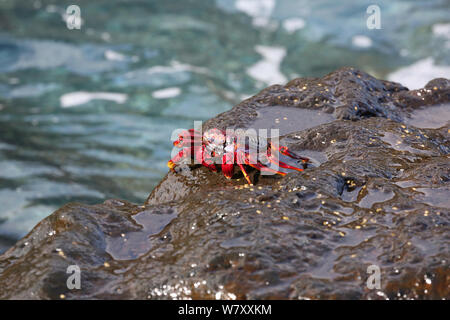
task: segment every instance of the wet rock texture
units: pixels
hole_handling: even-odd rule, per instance
[[[254,186],[245,185],[245,180],[237,174],[231,181],[204,168],[182,167],[178,173],[169,173],[152,192],[145,205],[139,206],[120,200],[109,200],[99,205],[68,204],[42,221],[24,238],[0,257],[0,298],[55,299],[65,298],[152,299],[206,298],[235,299],[435,299],[450,298],[449,245],[450,184],[449,137],[450,81],[441,78],[431,81],[423,89],[411,91],[397,83],[378,80],[358,70],[346,67],[319,79],[296,79],[283,86],[272,86],[206,123],[204,128],[248,128],[272,107],[298,108],[297,128],[282,136],[280,142],[296,152],[311,157],[313,163],[303,172],[291,172],[284,177],[262,176],[253,171]],[[304,130],[301,115],[304,109],[316,110],[318,114],[334,115],[332,121]],[[417,110],[428,109],[430,115],[437,110],[438,125],[426,128],[416,121],[414,126],[409,121]],[[70,290],[66,286],[68,265],[78,265],[81,271],[81,288]],[[380,268],[381,289],[369,289],[367,268],[372,264]],[[284,119],[282,114],[276,124],[282,129]]]

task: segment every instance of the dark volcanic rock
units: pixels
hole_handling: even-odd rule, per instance
[[[353,68],[344,68],[319,79],[296,79],[283,86],[272,86],[206,123],[205,128],[220,127],[248,128],[254,125],[279,128],[283,135],[280,142],[298,153],[311,157],[313,164],[302,173],[292,172],[284,177],[262,176],[253,171],[254,186],[245,185],[242,176],[229,180],[204,168],[183,168],[177,173],[170,172],[153,191],[143,207],[118,200],[109,200],[100,205],[68,204],[42,221],[24,238],[0,257],[0,298],[187,298],[262,299],[271,298],[294,299],[302,298],[365,299],[433,299],[450,298],[449,247],[450,166],[449,159],[450,82],[445,79],[432,80],[424,89],[411,91],[399,84],[378,80]],[[66,285],[68,265],[79,265],[81,272],[81,289],[69,290]],[[381,290],[366,287],[369,265],[378,265],[381,271]],[[433,121],[421,121],[417,111],[431,117]]]

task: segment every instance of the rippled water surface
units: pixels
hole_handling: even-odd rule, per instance
[[[321,76],[342,66],[352,65],[376,76],[399,81],[413,88],[421,87],[431,78],[450,75],[450,20],[448,14],[449,2],[439,0],[382,2],[382,30],[369,30],[366,26],[366,9],[369,3],[364,1],[347,1],[344,5],[337,1],[254,0],[178,1],[77,1],[83,21],[81,30],[68,30],[63,19],[66,8],[71,2],[47,1],[1,0],[0,7],[0,251],[30,230],[37,222],[65,203],[72,201],[99,203],[108,198],[119,198],[142,203],[167,170],[165,164],[171,152],[170,134],[174,129],[191,127],[194,120],[205,120],[223,111],[270,84],[281,83],[298,76]],[[371,203],[389,195],[374,195],[364,201]],[[395,137],[385,136],[387,143],[395,143]],[[224,246],[242,245],[242,243],[229,243]],[[424,198],[430,193],[423,189]]]

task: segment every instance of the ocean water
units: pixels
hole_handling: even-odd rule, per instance
[[[67,202],[99,203],[109,198],[121,198],[141,204],[167,171],[166,163],[172,148],[170,137],[174,129],[192,127],[194,120],[205,120],[231,108],[235,104],[271,84],[284,83],[293,78],[321,76],[343,66],[354,66],[379,77],[400,82],[412,89],[421,87],[434,77],[450,77],[450,0],[398,1],[369,1],[239,0],[95,1],[79,0],[75,2],[81,9],[81,29],[68,29],[66,9],[73,2],[32,0],[0,0],[0,253],[24,235],[39,221]],[[374,4],[380,7],[380,29],[369,29],[367,7]]]

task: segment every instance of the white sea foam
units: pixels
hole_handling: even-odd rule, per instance
[[[289,18],[284,20],[282,24],[284,29],[289,33],[293,33],[300,29],[304,28],[305,24],[306,24],[304,20],[300,18],[296,17],[294,18]]]
[[[362,35],[356,35],[352,37],[352,44],[357,47],[364,48],[368,48],[372,46],[372,40],[368,36]]]
[[[276,2],[275,0],[237,0],[235,3],[236,10],[237,9],[244,12],[253,18],[253,26],[265,27],[270,25],[270,17],[275,6]]]
[[[389,75],[388,76],[388,80],[400,83],[410,89],[418,89],[424,87],[426,83],[435,78],[443,77],[448,78],[450,74],[450,66],[438,65],[435,64],[433,58],[429,57],[418,61],[411,65],[397,70]]]
[[[446,23],[448,24],[437,24],[433,25],[432,30],[433,34],[437,37],[443,38],[446,39],[445,42],[445,47],[448,49],[450,49],[450,23]]]
[[[450,39],[450,23],[446,24],[437,24],[433,25],[432,30],[433,34],[437,36],[446,37],[444,38]]]
[[[247,69],[247,74],[255,79],[263,82],[268,85],[285,83],[287,80],[285,76],[281,73],[280,69],[280,65],[286,54],[286,49],[282,47],[274,47],[258,45],[255,47],[255,51],[262,55],[263,59],[258,62]]]
[[[126,58],[126,56],[122,54],[112,50],[106,50],[105,53],[105,57],[107,60],[116,61],[124,61]]]
[[[122,93],[100,92],[89,92],[79,91],[77,92],[73,92],[65,94],[60,97],[60,103],[63,108],[67,108],[72,107],[90,102],[92,100],[106,100],[113,101],[120,104],[124,103],[127,99],[127,95]]]
[[[169,87],[171,88],[160,89],[162,90],[157,90],[152,93],[152,96],[157,99],[163,99],[172,98],[177,96],[181,93],[181,89],[177,87]]]

